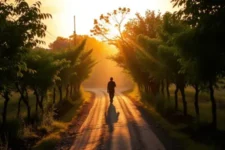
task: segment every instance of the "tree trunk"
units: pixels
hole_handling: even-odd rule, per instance
[[[18,108],[17,113],[17,117],[21,116],[20,115],[21,102],[23,98],[23,94],[22,90],[19,85],[20,84],[16,83],[15,86],[17,89],[17,90],[20,94],[20,98],[18,102]]]
[[[148,92],[150,95],[151,91],[151,86],[149,82],[148,82],[147,86],[148,84]]]
[[[59,86],[58,87],[60,97],[59,100],[61,103],[62,99],[62,86],[61,85]]]
[[[169,85],[169,81],[170,80],[166,79],[166,88],[167,96],[168,100],[170,100],[170,96]]]
[[[25,88],[25,92],[26,94],[23,100],[27,108],[27,116],[28,122],[30,122],[31,114],[31,108],[29,104],[29,99],[27,90]]]
[[[150,95],[151,93],[151,85],[149,83],[147,84],[148,92]]]
[[[22,99],[21,95],[20,98],[18,102],[18,106],[17,115],[18,118],[20,116],[20,112],[21,104],[20,106]]]
[[[186,100],[184,87],[181,87],[180,90],[182,98],[183,106],[183,110],[184,116],[187,116],[187,104]]]
[[[144,86],[145,90],[145,93],[149,92],[148,91],[146,83]]]
[[[5,99],[4,104],[2,115],[2,128],[4,128],[7,120],[7,111],[8,103],[10,99],[9,96],[9,92],[7,91],[5,91],[3,97]]]
[[[161,91],[162,95],[164,95],[164,91],[165,85],[164,84],[164,80],[161,80]]]
[[[29,103],[29,99],[27,90],[25,85],[19,86],[19,84],[16,84],[17,89],[19,92],[21,96],[19,101],[18,108],[18,113],[17,114],[19,117],[20,113],[20,107],[21,99],[23,101],[27,108],[27,118],[29,123],[30,119],[30,115],[31,117],[30,108],[31,110]]]
[[[68,100],[69,92],[69,83],[66,87],[66,100]]]
[[[141,85],[142,84],[138,83],[138,88],[140,92],[141,90]]]
[[[56,88],[54,86],[53,91],[53,104],[55,104],[56,96]]]
[[[36,114],[38,114],[38,110],[39,100],[39,95],[36,89],[34,89],[34,93],[36,98]]]
[[[199,108],[198,98],[199,94],[199,88],[198,84],[195,84],[194,89],[195,87],[195,103],[194,101],[196,115],[198,122],[199,120],[199,115],[200,117]]]
[[[43,115],[44,112],[43,103],[44,97],[45,96],[41,95],[41,98],[39,102],[39,106],[41,109]]]
[[[24,100],[23,98],[23,101],[27,108],[27,115],[28,123],[30,121],[31,111],[30,104],[29,106],[29,101],[26,97]]]
[[[31,115],[30,111],[31,109],[29,104],[29,100],[28,93],[24,85],[22,88],[18,88],[20,87],[18,85],[17,88],[21,96],[20,100],[19,99],[18,110],[18,116],[20,112],[20,102],[22,100],[26,106],[27,108],[27,115],[28,123],[30,121],[30,117]],[[24,94],[25,92],[25,96]]]
[[[79,92],[78,91],[78,84],[75,84],[74,89],[75,89],[75,93]]]
[[[212,106],[212,124],[213,128],[217,128],[217,117],[216,102],[214,97],[214,93],[213,84],[210,80],[209,84],[210,96],[210,98]]]
[[[176,85],[175,96],[175,109],[177,112],[178,108],[178,87]]]
[[[74,88],[74,94],[76,94],[76,83],[73,88]]]
[[[70,97],[74,96],[73,95],[73,85],[71,83],[70,90]]]
[[[81,84],[82,83],[78,83],[78,92],[80,92]]]

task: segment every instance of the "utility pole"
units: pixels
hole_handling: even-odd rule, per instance
[[[76,17],[74,15],[74,43],[76,47]]]

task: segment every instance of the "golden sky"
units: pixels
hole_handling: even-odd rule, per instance
[[[76,17],[76,28],[77,34],[89,34],[90,29],[92,29],[93,25],[93,18],[99,18],[100,14],[109,12],[120,7],[129,7],[131,10],[131,17],[137,12],[143,14],[147,9],[156,11],[160,10],[162,13],[166,11],[173,11],[172,5],[169,0],[40,0],[42,3],[42,12],[52,13],[53,18],[45,21],[48,27],[45,40],[47,43],[46,48],[49,43],[55,40],[57,36],[67,37],[72,34],[74,29],[73,18],[74,14]],[[33,3],[38,0],[27,0],[31,3]]]

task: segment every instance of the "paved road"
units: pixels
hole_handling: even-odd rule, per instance
[[[140,113],[130,99],[129,99],[119,92],[118,92],[114,98],[113,104],[110,104],[106,91],[99,89],[88,89],[96,94],[95,101],[90,111],[88,116],[85,121],[80,128],[75,140],[70,150],[124,150],[165,150],[165,147],[163,145],[153,132],[152,132],[147,123],[142,117]]]

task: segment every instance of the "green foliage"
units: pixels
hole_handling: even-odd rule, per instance
[[[0,1],[0,29],[1,33],[0,40],[0,92],[1,96],[5,99],[4,104],[2,111],[2,124],[1,129],[3,129],[5,125],[7,116],[7,106],[10,99],[10,95],[12,91],[16,89],[15,84],[17,84],[18,78],[22,78],[24,74],[22,73],[29,71],[29,70],[23,56],[29,52],[27,50],[39,44],[43,43],[43,41],[39,39],[45,36],[45,32],[48,27],[42,21],[51,17],[51,15],[46,13],[41,13],[40,9],[41,3],[37,2],[29,7],[28,3],[24,0],[17,0],[15,1]],[[29,103],[27,99],[23,98],[24,101],[26,101],[28,108],[28,115],[29,113]],[[25,89],[22,90],[22,96],[24,93]]]
[[[34,142],[39,138],[39,134],[45,135],[56,130],[60,130],[59,132],[66,130],[59,123],[55,125],[54,120],[56,115],[55,105],[57,102],[56,98],[58,94],[56,90],[52,94],[53,97],[49,98],[49,91],[59,86],[60,99],[66,100],[76,97],[77,91],[79,91],[81,83],[87,78],[91,71],[91,69],[95,64],[94,60],[91,58],[92,50],[86,50],[86,40],[84,36],[78,37],[80,41],[78,45],[74,46],[70,39],[62,38],[58,38],[51,46],[51,50],[42,49],[36,46],[45,42],[41,40],[45,35],[47,27],[42,21],[46,19],[51,18],[50,14],[41,12],[41,2],[39,1],[30,5],[24,0],[6,1],[5,0],[0,2],[0,29],[1,33],[0,40],[0,93],[3,98],[0,103],[2,114],[1,125],[0,130],[1,140],[3,140],[3,145],[7,145],[7,140],[3,139],[5,134],[9,134],[10,143],[9,144],[12,148],[16,147],[20,143],[22,149],[28,148],[25,141]],[[52,145],[60,138],[57,132],[57,136],[46,138],[42,141],[51,141]],[[9,105],[10,115],[11,124],[7,119],[8,104]],[[16,100],[13,100],[13,106],[10,101],[12,93],[13,96],[17,95]],[[11,116],[22,118],[23,123],[17,119],[13,120]],[[42,126],[40,130],[35,130],[34,126]],[[27,110],[27,114],[25,118],[24,111]],[[63,96],[64,92],[66,94],[65,99]],[[35,95],[31,98],[31,93]],[[41,112],[38,111],[40,107]]]
[[[206,1],[178,0],[172,0],[173,6],[179,6],[181,9],[174,13],[167,12],[164,14],[159,13],[157,14],[153,11],[146,11],[145,17],[137,13],[135,18],[129,20],[125,25],[125,30],[121,32],[120,28],[114,27],[121,34],[116,38],[110,38],[107,36],[109,32],[108,25],[113,24],[113,20],[114,16],[109,13],[106,15],[101,15],[99,20],[94,19],[94,27],[91,31],[97,36],[101,36],[114,45],[119,49],[119,52],[114,56],[109,57],[115,61],[130,74],[138,85],[139,89],[155,96],[160,92],[164,95],[164,90],[166,89],[168,100],[170,97],[169,84],[176,84],[175,102],[175,109],[178,110],[178,104],[177,93],[179,89],[182,95],[182,101],[184,109],[184,115],[187,116],[187,103],[184,89],[188,84],[195,88],[194,104],[197,117],[199,117],[198,95],[200,91],[208,91],[212,106],[212,125],[216,128],[217,116],[217,109],[214,91],[218,86],[219,81],[224,78],[225,61],[224,52],[225,19],[225,3],[221,1],[213,2]],[[163,102],[159,104],[162,109]],[[117,19],[122,21],[124,17]],[[118,14],[116,10],[114,14]],[[122,16],[127,13],[122,13]]]
[[[61,37],[57,37],[57,38],[54,42],[49,45],[49,47],[53,50],[64,50],[70,47],[71,43],[71,41],[69,39]]]
[[[137,36],[141,34],[147,36],[151,38],[156,38],[158,33],[159,27],[162,21],[161,18],[161,13],[157,13],[157,15],[154,11],[148,10],[145,12],[145,16],[142,16],[138,13],[136,13],[136,18],[130,19],[125,25],[125,29],[126,29],[123,34],[125,35],[125,37],[130,39],[134,41],[136,40]]]
[[[47,28],[46,25],[41,21],[51,17],[51,14],[40,13],[40,7],[41,3],[37,2],[31,6],[24,0],[18,0],[11,4],[9,1],[0,1],[0,22],[1,26],[0,28],[1,32],[0,43],[0,76],[1,88],[10,90],[8,86],[10,81],[14,80],[18,76],[22,76],[21,71],[26,69],[26,64],[22,60],[22,55],[26,52],[26,48],[32,47],[44,42],[34,37],[45,37],[45,32]],[[16,37],[13,39],[12,41],[12,37]]]
[[[193,25],[196,26],[200,25],[202,21],[209,17],[211,17],[215,16],[219,13],[223,14],[225,6],[225,2],[221,0],[222,1],[202,1],[194,0],[196,1],[188,0],[172,0],[171,2],[176,6],[181,7],[179,11],[176,13],[179,15],[183,15],[184,20]],[[222,17],[221,18],[222,20]]]
[[[35,71],[30,73],[32,74],[26,74],[28,75],[23,78],[30,81],[28,81],[28,85],[30,85],[30,87],[34,87],[40,90],[41,93],[46,93],[47,91],[56,81],[61,80],[58,75],[62,69],[67,67],[69,64],[69,62],[63,59],[61,60],[54,60],[54,54],[45,50],[31,50],[26,60],[27,66],[30,69]]]

